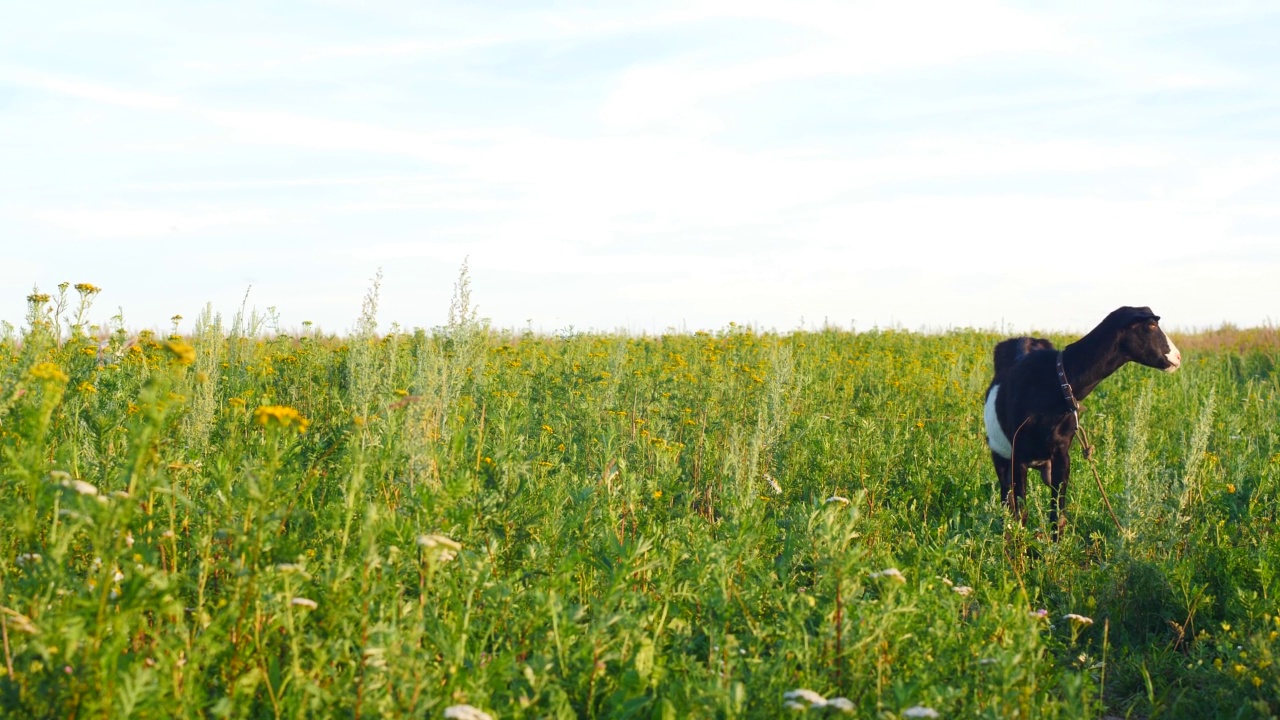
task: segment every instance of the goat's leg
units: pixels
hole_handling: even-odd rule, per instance
[[[1007,505],[1009,502],[1009,497],[1012,485],[1011,463],[1009,459],[992,452],[992,458],[999,484],[1001,502]]]
[[[1011,487],[1006,499],[1006,503],[1009,507],[1011,512],[1024,527],[1026,524],[1028,514],[1025,502],[1026,495],[1027,465],[1019,462],[1012,462],[1010,471]]]
[[[1070,468],[1070,457],[1069,450],[1054,452],[1051,460],[1052,476],[1050,484],[1052,495],[1049,511],[1049,518],[1054,541],[1058,541],[1061,533],[1065,528],[1067,520],[1065,512],[1066,502],[1066,495],[1069,482]]]

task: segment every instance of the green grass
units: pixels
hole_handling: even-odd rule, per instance
[[[258,319],[238,316],[229,327],[207,312],[188,334],[167,338],[85,326],[95,287],[70,299],[33,296],[29,318],[0,341],[0,595],[4,615],[0,707],[11,717],[441,717],[446,707],[468,703],[498,717],[779,717],[786,692],[800,688],[849,699],[857,717],[895,717],[917,705],[950,717],[1268,717],[1280,711],[1280,543],[1276,536],[1280,451],[1280,376],[1276,343],[1180,338],[1187,362],[1171,377],[1131,365],[1104,383],[1085,405],[1098,470],[1125,531],[1115,529],[1084,461],[1077,455],[1064,541],[1045,542],[1047,488],[1031,488],[1032,516],[1026,530],[1006,522],[981,428],[981,396],[988,380],[993,333],[822,332],[762,333],[734,325],[716,334],[540,336],[491,330],[473,316],[464,275],[448,326],[429,331],[376,333],[376,287],[352,335],[261,335]],[[904,581],[876,573],[897,567]]]

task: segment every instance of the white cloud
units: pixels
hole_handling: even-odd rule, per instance
[[[143,110],[173,110],[179,108],[181,103],[178,99],[164,95],[124,89],[107,84],[88,81],[78,78],[30,70],[25,68],[8,66],[0,68],[0,82],[121,107]]]
[[[630,130],[658,124],[705,132],[717,129],[720,123],[711,113],[698,108],[699,103],[772,83],[825,75],[861,75],[944,65],[979,56],[1063,52],[1073,45],[1058,27],[1028,14],[991,2],[963,3],[939,2],[849,3],[819,1],[786,3],[760,2],[714,2],[701,5],[708,16],[757,18],[781,24],[807,33],[796,42],[797,50],[739,61],[717,63],[694,57],[637,65],[623,74],[599,113],[604,126],[614,130]]]

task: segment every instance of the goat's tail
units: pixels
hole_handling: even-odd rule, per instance
[[[1048,339],[1027,337],[1023,336],[1002,341],[995,346],[994,353],[994,371],[996,376],[1000,377],[1010,369],[1016,362],[1029,353],[1038,350],[1053,350],[1054,346]]]

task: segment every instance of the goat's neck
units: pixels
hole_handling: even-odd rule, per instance
[[[1101,381],[1115,372],[1129,360],[1116,347],[1115,339],[1101,334],[1096,330],[1063,349],[1063,366],[1068,381],[1072,386],[1075,398],[1079,401],[1091,393]]]

